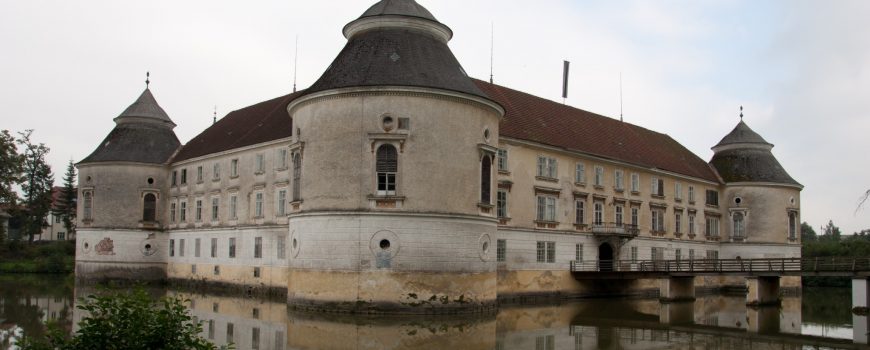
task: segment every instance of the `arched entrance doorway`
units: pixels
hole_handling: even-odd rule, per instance
[[[608,243],[602,243],[598,249],[598,253],[599,271],[613,271],[614,265],[614,257],[613,250],[612,246]]]

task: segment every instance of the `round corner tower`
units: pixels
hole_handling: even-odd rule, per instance
[[[728,222],[726,227],[730,229],[733,252],[724,255],[732,258],[739,256],[743,258],[765,258],[800,257],[800,193],[803,187],[786,172],[771,152],[773,146],[741,120],[738,125],[713,148],[714,155],[710,163],[717,171],[725,184],[721,206],[727,208]],[[771,246],[787,247],[787,249],[770,249]]]
[[[324,74],[300,97],[287,107],[295,129],[291,147],[293,167],[300,187],[293,189],[293,212],[289,220],[290,248],[288,287],[288,303],[299,308],[334,308],[376,312],[440,312],[448,310],[479,310],[494,307],[496,299],[494,180],[493,167],[503,109],[479,89],[465,73],[447,45],[453,32],[413,0],[382,0],[367,10],[362,16],[343,27],[348,42]]]
[[[77,223],[76,275],[82,279],[129,278],[134,277],[139,280],[160,280],[165,278],[165,268],[168,255],[166,237],[163,228],[166,198],[169,187],[169,173],[167,162],[179,147],[180,143],[173,131],[175,125],[165,112],[157,103],[147,87],[136,101],[114,119],[116,126],[90,155],[77,164],[79,196]]]

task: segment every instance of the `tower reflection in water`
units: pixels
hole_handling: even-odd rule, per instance
[[[158,295],[182,295],[190,300],[191,313],[203,326],[202,336],[219,345],[234,343],[237,349],[565,349],[636,349],[669,348],[728,349],[753,348],[800,349],[806,346],[819,346],[829,348],[854,348],[853,339],[836,339],[802,335],[801,297],[785,297],[780,307],[754,309],[746,306],[744,297],[707,296],[686,303],[661,303],[657,300],[627,299],[599,299],[544,306],[503,306],[496,315],[396,316],[371,316],[301,313],[289,310],[283,300],[275,300],[209,295],[170,290],[154,292]],[[81,320],[80,310],[76,310],[75,321]],[[854,341],[863,341],[859,336]]]

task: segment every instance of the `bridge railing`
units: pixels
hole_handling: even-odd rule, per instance
[[[870,257],[828,257],[824,258],[780,258],[758,259],[694,259],[672,260],[608,260],[572,261],[570,267],[572,272],[713,272],[746,272],[750,273],[773,272],[863,272],[870,271]]]

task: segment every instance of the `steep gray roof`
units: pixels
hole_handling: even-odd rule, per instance
[[[741,120],[736,127],[713,148],[715,152],[710,164],[716,169],[720,176],[726,183],[739,182],[752,182],[775,183],[802,186],[789,175],[771,152],[773,146],[764,139]]]
[[[411,29],[390,28],[369,30],[353,36],[320,78],[307,90],[306,94],[337,88],[371,86],[402,86],[434,88],[455,91],[488,98],[472,81],[466,74],[459,63],[446,44],[438,39]]]
[[[757,133],[752,130],[748,125],[741,120],[734,129],[721,140],[715,147],[731,144],[742,143],[754,143],[771,145]]]
[[[181,145],[177,137],[172,130],[175,125],[157,102],[147,87],[140,97],[115,119],[116,126],[90,155],[80,162],[80,164],[99,162],[105,162],[118,161],[157,164],[164,164],[175,152]]]
[[[360,18],[385,15],[395,15],[422,18],[437,22],[434,16],[425,8],[417,3],[413,0],[382,0],[372,6],[360,16]]]

